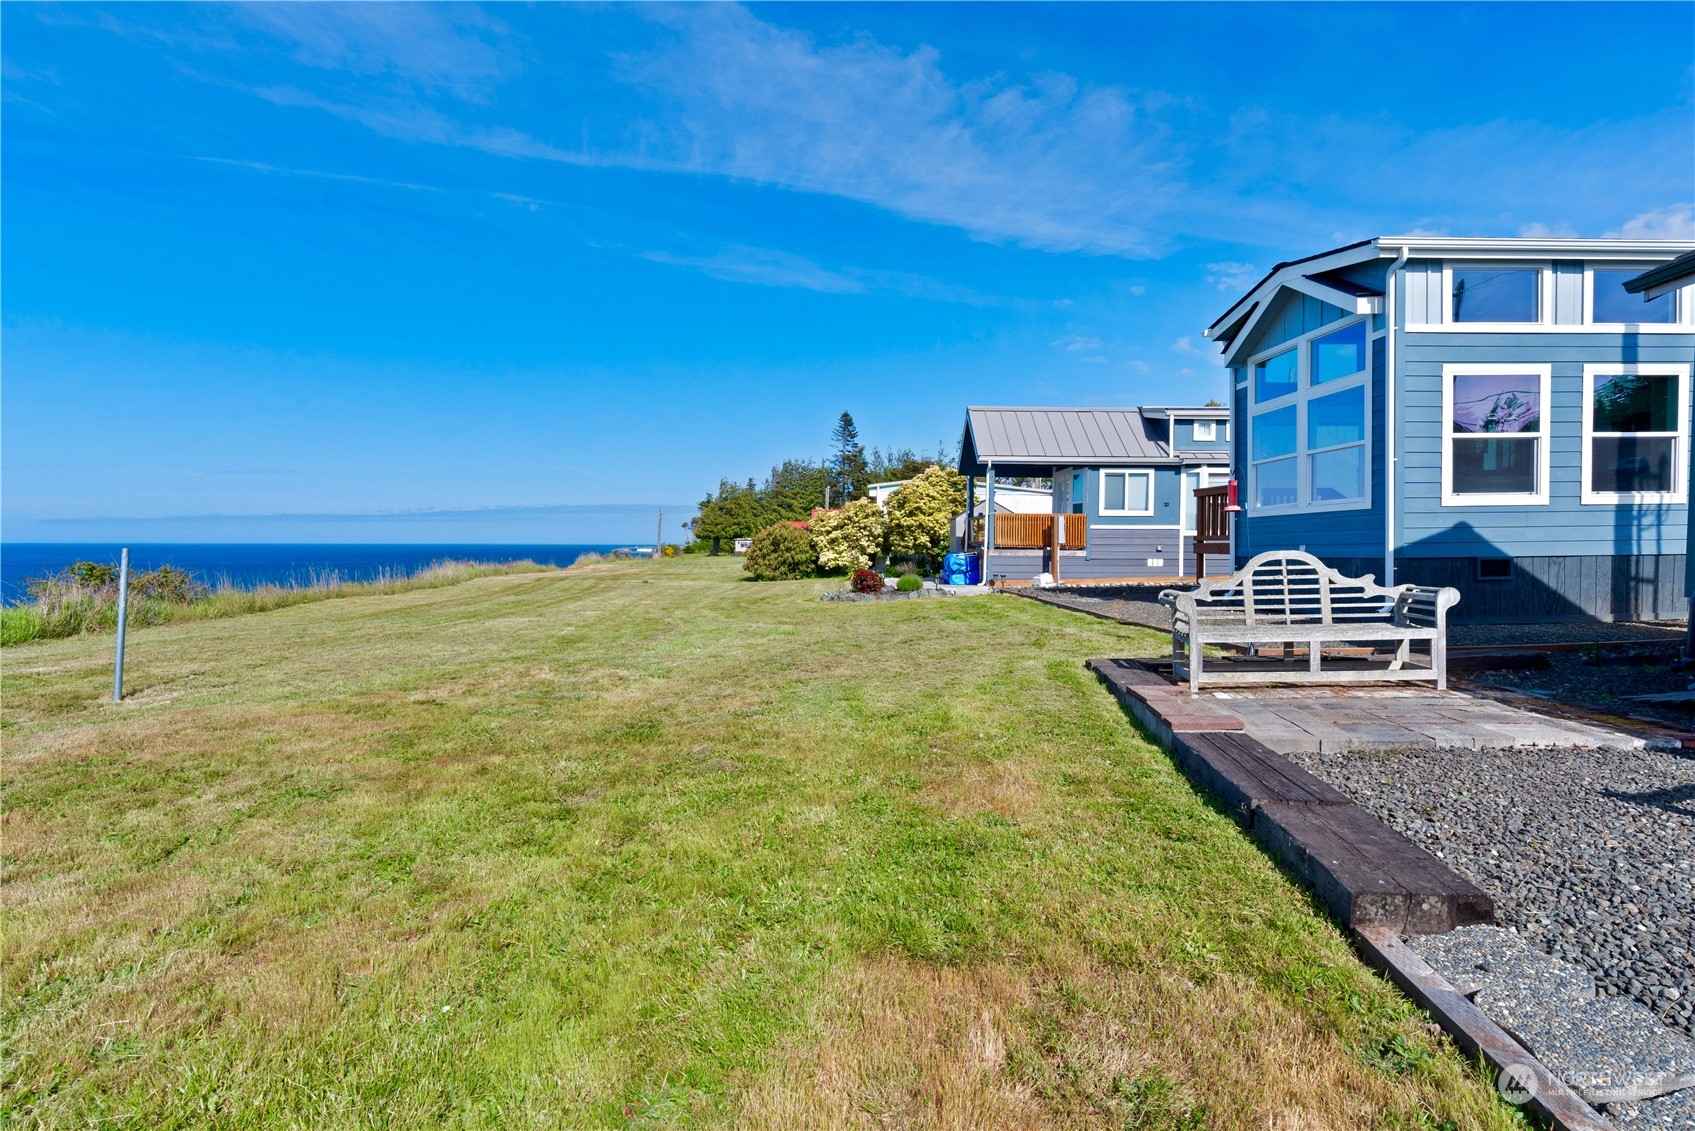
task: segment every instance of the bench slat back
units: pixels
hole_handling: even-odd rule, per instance
[[[1397,603],[1397,592],[1375,584],[1373,577],[1347,578],[1324,564],[1314,556],[1301,551],[1283,551],[1260,555],[1226,581],[1202,585],[1194,594],[1194,617],[1201,622],[1259,625],[1292,625],[1387,621],[1399,612],[1415,613],[1413,603],[1402,609]],[[1429,607],[1427,615],[1434,619],[1434,606]]]

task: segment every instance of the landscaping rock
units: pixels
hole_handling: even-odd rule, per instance
[[[1579,965],[1595,978],[1602,995],[1635,998],[1666,1025],[1689,1034],[1695,1017],[1695,759],[1675,751],[1599,749],[1485,749],[1438,749],[1292,754],[1291,758],[1436,855],[1494,897],[1497,923],[1514,928],[1530,947]]]
[[[1535,995],[1550,1002],[1580,1003],[1596,997],[1595,979],[1579,967],[1532,948],[1524,939],[1512,930],[1486,925],[1474,925],[1440,935],[1410,939],[1407,944],[1461,993],[1469,997],[1482,991],[1506,990]]]
[[[1605,1110],[1619,1127],[1634,1131],[1689,1131],[1695,1127],[1695,1089],[1685,1089],[1680,1091],[1649,1100],[1608,1104]]]
[[[1587,1100],[1595,1104],[1645,1099],[1695,1086],[1695,1042],[1663,1025],[1654,1013],[1638,1002],[1617,998],[1596,998],[1576,1004],[1566,1000],[1551,1001],[1510,988],[1480,991],[1475,1001],[1481,1009],[1520,1041],[1544,1065]]]

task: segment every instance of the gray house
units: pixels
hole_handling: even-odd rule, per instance
[[[1233,388],[1231,465],[1243,509],[1232,524],[1233,555],[1238,562],[1269,549],[1304,548],[1346,573],[1459,588],[1465,596],[1455,619],[1511,621],[1685,617],[1692,350],[1695,346],[1695,287],[1686,282],[1645,303],[1624,284],[1695,246],[1675,241],[1381,237],[1279,265],[1220,317],[1206,333],[1221,345]]]
[[[1224,484],[1229,476],[1230,409],[1213,407],[1069,408],[969,407],[957,470],[974,481],[985,480],[989,514],[969,531],[969,547],[985,555],[984,578],[1023,582],[1049,571],[1063,581],[1179,576],[1192,567],[1196,488]],[[1052,479],[1052,515],[1000,513],[993,501],[998,481],[1011,478]]]

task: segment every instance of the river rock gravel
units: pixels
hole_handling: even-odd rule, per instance
[[[1673,1028],[1695,1036],[1695,760],[1684,751],[1545,748],[1509,750],[1395,749],[1288,755],[1475,882],[1495,899],[1498,923],[1515,929],[1534,947],[1582,966],[1593,974],[1602,994],[1635,997]]]

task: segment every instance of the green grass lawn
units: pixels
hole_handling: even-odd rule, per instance
[[[1155,654],[1160,637],[1005,596],[855,605],[816,601],[829,582],[747,584],[731,559],[608,563],[142,630],[130,635],[130,699],[109,704],[111,638],[87,637],[10,647],[4,654],[3,1120],[19,1126],[284,1127],[778,1126],[1308,1128],[1519,1126],[1486,1079],[1353,957],[1337,928],[1171,766],[1081,665],[1091,655]]]

